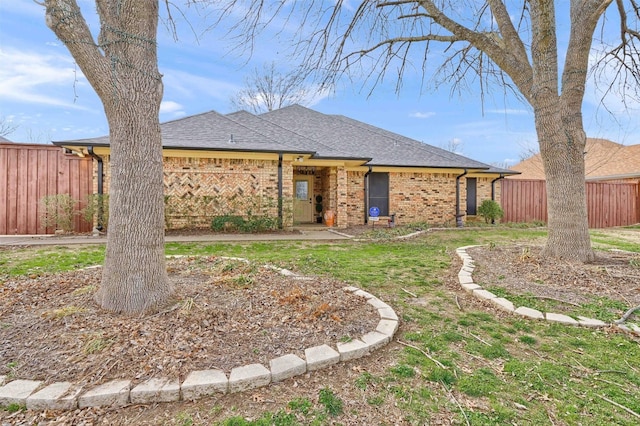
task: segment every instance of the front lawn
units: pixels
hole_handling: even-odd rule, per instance
[[[241,394],[218,396],[193,402],[140,406],[101,412],[99,418],[110,423],[187,425],[202,424],[240,425],[377,424],[550,425],[567,424],[600,425],[604,424],[637,425],[640,419],[640,341],[610,329],[588,329],[528,320],[493,309],[460,290],[456,282],[458,261],[453,250],[458,247],[475,244],[539,243],[545,239],[545,230],[491,228],[428,232],[406,241],[383,239],[369,241],[217,243],[167,243],[167,254],[235,256],[292,270],[308,275],[327,275],[367,290],[392,306],[401,318],[401,327],[393,343],[367,357]],[[101,262],[105,251],[96,246],[5,249],[0,252],[0,287],[14,276],[54,273]],[[605,236],[607,231],[596,231],[598,247],[640,252],[640,244]],[[0,412],[0,424],[15,413]],[[84,410],[77,418],[88,419],[94,412]],[[4,328],[0,317],[0,343]]]

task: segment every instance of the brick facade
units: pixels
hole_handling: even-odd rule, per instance
[[[186,157],[164,157],[165,212],[167,229],[194,228],[208,228],[213,217],[222,215],[259,216],[278,217],[278,160],[233,159]],[[314,218],[321,216],[330,209],[335,215],[335,226],[341,228],[365,224],[365,171],[349,171],[344,167],[300,167],[289,161],[282,162],[283,227],[290,228],[293,224],[293,179],[299,174],[313,175]],[[389,214],[396,214],[397,224],[423,222],[433,225],[455,225],[456,173],[389,172]],[[491,178],[477,178],[477,189],[478,205],[485,199],[491,199]],[[466,198],[466,180],[460,178],[460,197],[461,213],[465,214]],[[110,177],[109,158],[104,156],[104,192],[108,193]],[[322,211],[316,211],[317,196],[321,197]],[[496,202],[500,200],[500,181],[496,185]],[[97,192],[97,175],[94,179],[94,192]]]

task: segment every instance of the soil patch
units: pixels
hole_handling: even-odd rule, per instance
[[[597,252],[596,262],[586,264],[542,258],[540,254],[542,250],[542,246],[512,245],[514,246],[478,247],[469,249],[468,253],[475,260],[476,268],[473,273],[474,281],[484,287],[496,287],[504,289],[510,293],[520,295],[530,295],[542,299],[559,301],[558,310],[562,312],[571,312],[575,306],[599,301],[605,298],[621,302],[629,308],[640,305],[640,255],[636,253],[613,251]]]
[[[379,320],[377,312],[364,299],[344,290],[345,283],[326,278],[285,276],[271,268],[215,257],[191,257],[168,260],[168,271],[178,297],[160,313],[138,317],[127,317],[100,310],[92,299],[100,280],[101,268],[11,280],[0,286],[0,364],[0,374],[14,378],[43,380],[47,382],[66,381],[90,385],[118,378],[133,379],[135,383],[154,377],[184,378],[190,371],[217,368],[229,373],[232,368],[253,363],[269,364],[269,360],[290,353],[303,357],[305,348],[357,337],[375,329]]]

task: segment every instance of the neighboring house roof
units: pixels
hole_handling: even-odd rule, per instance
[[[2,136],[0,136],[0,143],[12,143],[11,141],[7,139]]]
[[[356,160],[357,164],[377,166],[472,169],[477,172],[508,175],[518,173],[510,170],[497,168],[426,144],[344,116],[325,114],[297,105],[284,108],[259,115],[241,111],[226,115],[212,111],[167,122],[161,124],[162,144],[165,149],[175,149],[256,152],[273,152],[309,154],[316,159],[341,159]],[[70,146],[109,146],[109,136],[96,138],[53,142],[57,145]]]
[[[605,139],[587,138],[585,150],[585,172],[587,180],[618,179],[640,177],[640,145],[632,145],[626,146]],[[541,156],[539,153],[513,166],[511,169],[522,173],[520,175],[511,177],[513,179],[545,179]]]

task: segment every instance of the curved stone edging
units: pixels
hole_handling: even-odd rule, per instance
[[[607,323],[597,319],[578,316],[578,320],[566,315],[557,313],[544,312],[531,308],[523,306],[517,307],[510,301],[504,298],[499,297],[489,291],[484,289],[473,281],[472,273],[475,268],[474,261],[467,252],[468,248],[480,247],[479,244],[457,248],[456,252],[463,262],[463,265],[458,274],[458,280],[463,289],[480,299],[488,301],[503,310],[508,312],[532,319],[544,320],[568,325],[598,328],[614,326],[625,332],[640,336],[640,327],[633,324],[627,325],[612,323]]]
[[[363,357],[386,345],[391,341],[399,326],[399,318],[390,306],[371,294],[353,286],[346,286],[344,290],[366,299],[377,311],[380,319],[376,329],[348,342],[335,342],[335,348],[326,344],[304,349],[304,359],[292,354],[287,354],[269,361],[269,369],[261,364],[252,364],[233,368],[228,376],[223,370],[205,370],[193,371],[180,383],[178,379],[160,378],[152,378],[132,388],[132,380],[114,380],[85,390],[82,386],[68,382],[58,382],[43,386],[45,382],[33,380],[19,380],[7,381],[7,376],[0,376],[0,407],[13,404],[24,405],[30,410],[73,410],[79,408],[104,406],[121,407],[131,404],[144,404],[197,399],[204,396],[219,393],[233,393],[264,386],[313,371],[319,370],[335,364]],[[291,271],[267,265],[271,269],[277,270],[283,275],[304,279],[308,277],[298,275]],[[250,262],[245,258],[221,257],[226,259]]]

